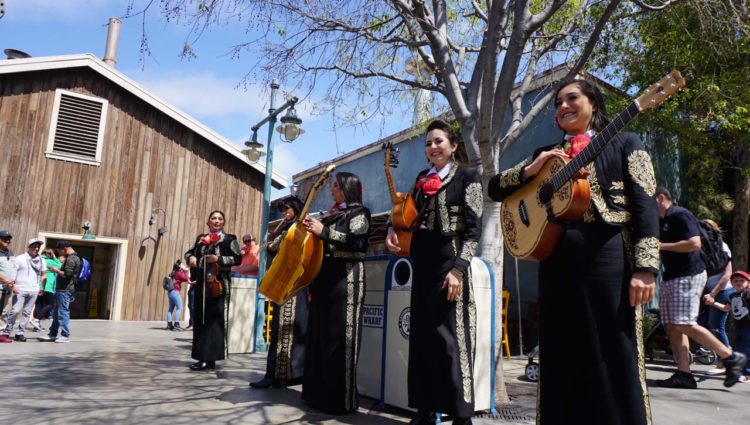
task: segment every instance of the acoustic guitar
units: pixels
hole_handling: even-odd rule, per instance
[[[391,212],[391,224],[398,238],[400,250],[396,254],[399,256],[409,256],[412,235],[411,228],[418,216],[418,212],[413,198],[411,194],[398,192],[396,191],[390,169],[398,167],[398,148],[394,148],[391,142],[383,144],[383,149],[385,149],[385,173],[393,206]]]
[[[262,280],[259,291],[270,300],[280,305],[284,303],[305,287],[309,285],[319,272],[322,264],[323,254],[323,244],[321,240],[303,227],[302,222],[306,216],[318,190],[336,167],[331,163],[317,180],[308,194],[303,208],[295,222],[287,231],[279,247],[279,251]]]
[[[563,222],[576,220],[582,217],[588,208],[590,200],[590,189],[585,175],[581,173],[582,168],[593,161],[620,130],[640,112],[657,106],[685,85],[685,81],[679,72],[674,70],[646,90],[598,134],[589,143],[581,152],[572,159],[552,158],[545,163],[541,170],[534,178],[504,200],[501,207],[501,225],[506,249],[515,257],[528,260],[544,261],[551,255],[564,231]]]

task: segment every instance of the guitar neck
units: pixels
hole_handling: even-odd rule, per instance
[[[336,164],[330,164],[325,170],[318,178],[312,187],[306,198],[303,208],[300,213],[296,220],[297,223],[301,223],[306,217],[317,192],[319,188],[323,185],[325,181],[336,167]]]
[[[400,198],[397,194],[391,173],[390,169],[390,165],[388,161],[386,161],[385,168],[385,172],[388,186],[390,195],[393,203],[400,202]]]
[[[557,191],[564,185],[582,168],[594,160],[604,149],[607,144],[640,112],[640,108],[636,102],[632,102],[629,106],[616,117],[599,133],[594,137],[588,145],[556,174],[552,178],[553,191]]]
[[[318,189],[317,185],[314,185],[311,189],[306,198],[305,203],[302,210],[297,218],[296,222],[301,223],[307,215],[310,207]]]

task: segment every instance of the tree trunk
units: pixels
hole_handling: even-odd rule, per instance
[[[750,237],[749,231],[750,201],[750,155],[742,142],[737,144],[736,154],[738,169],[735,180],[735,187],[734,206],[732,224],[732,251],[733,269],[738,270],[748,270],[748,251],[749,247],[748,240]]]
[[[502,302],[503,280],[503,249],[499,217],[500,204],[493,201],[487,201],[484,206],[482,234],[480,245],[482,258],[490,264],[494,276],[495,286],[494,290],[495,302],[495,333],[494,337],[496,342],[494,355],[495,375],[495,398],[496,404],[504,405],[510,402],[504,380],[503,367],[502,344],[503,322],[501,313],[503,308]]]

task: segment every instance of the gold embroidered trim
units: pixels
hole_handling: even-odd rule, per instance
[[[279,311],[278,335],[276,351],[276,364],[275,379],[288,379],[292,378],[291,367],[292,347],[292,343],[294,335],[294,325],[296,310],[296,295],[282,305],[277,307]]]
[[[648,237],[640,239],[635,245],[634,250],[636,268],[649,268],[658,269],[660,264],[660,259],[659,255],[660,247],[660,241],[655,237]]]
[[[530,158],[528,158],[514,166],[500,173],[499,187],[504,188],[519,185],[521,184],[520,178],[524,167],[530,163]]]
[[[612,198],[613,202],[624,206],[627,205],[628,205],[628,200],[626,196],[624,195],[612,195]]]
[[[346,233],[336,230],[331,227],[329,227],[329,235],[330,239],[335,241],[342,242],[342,243],[346,242],[347,237]]]
[[[626,223],[630,221],[630,214],[626,211],[610,211],[604,199],[603,193],[597,178],[595,164],[590,162],[586,167],[590,174],[589,174],[588,179],[590,187],[591,201],[595,205],[597,210],[605,221],[609,223]]]
[[[478,246],[478,242],[473,240],[467,240],[462,246],[461,251],[459,257],[469,262],[470,262],[476,253]]]
[[[450,222],[448,212],[446,198],[446,191],[442,189],[438,194],[436,198],[437,206],[439,210],[440,218],[441,231],[445,234],[446,230],[455,232],[456,224]]]
[[[352,390],[352,372],[354,367],[353,362],[353,353],[355,336],[354,311],[354,263],[346,263],[346,290],[347,295],[346,312],[345,345],[345,383],[344,402],[345,410],[351,410],[352,404],[350,394]]]
[[[475,182],[470,184],[466,187],[465,198],[465,203],[472,211],[477,217],[481,217],[483,210],[483,193],[481,183]]]
[[[469,298],[468,302],[469,314],[470,335],[471,351],[471,358],[474,359],[476,352],[476,346],[475,342],[476,338],[476,306],[473,288],[473,278],[470,266],[467,272],[467,276],[464,281],[464,290],[468,290]],[[474,364],[472,361],[472,373],[473,371]]]
[[[434,230],[436,227],[436,199],[437,198],[433,197],[428,200],[427,208],[428,210],[427,218],[425,224],[428,230]]]
[[[622,181],[614,181],[611,183],[610,190],[624,190],[624,182]]]
[[[459,350],[459,359],[462,383],[463,385],[463,400],[467,403],[471,403],[473,386],[471,368],[469,363],[468,350],[466,343],[464,316],[464,311],[463,296],[459,296],[456,300],[454,307],[455,308],[456,330],[456,337]]]
[[[656,188],[656,182],[652,163],[649,154],[643,150],[634,150],[628,157],[628,171],[631,177],[645,192],[649,196],[654,196]]]
[[[366,234],[369,230],[369,226],[365,214],[359,214],[351,219],[349,225],[350,230],[353,234],[358,235]]]
[[[350,259],[361,260],[366,257],[366,253],[360,252],[354,252],[340,251],[334,250],[329,252],[329,256],[334,258],[343,259]]]
[[[635,308],[635,328],[637,347],[637,357],[639,379],[644,402],[644,406],[646,417],[646,421],[647,425],[652,425],[652,416],[650,404],[650,397],[646,380],[645,357],[645,353],[643,335],[643,306],[639,306]]]

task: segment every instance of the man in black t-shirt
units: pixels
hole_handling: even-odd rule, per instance
[[[686,209],[673,204],[671,195],[663,186],[656,189],[656,197],[660,218],[660,235],[662,258],[664,269],[663,279],[659,291],[659,303],[661,319],[667,328],[670,345],[678,370],[668,379],[655,381],[658,386],[673,388],[698,388],[690,369],[689,348],[689,338],[714,351],[722,360],[726,368],[724,386],[729,387],[737,383],[742,375],[746,359],[742,353],[733,352],[722,343],[707,329],[697,324],[697,320],[701,297],[707,278],[704,264],[700,256],[701,241],[698,221],[692,213]]]
[[[68,343],[70,340],[70,304],[73,300],[73,296],[75,292],[75,284],[83,266],[82,260],[71,246],[68,241],[57,241],[56,248],[58,256],[65,255],[65,261],[61,269],[52,267],[50,270],[58,275],[56,281],[55,303],[53,309],[53,321],[49,329],[49,335],[38,337],[39,341],[53,341],[57,343]],[[58,331],[61,333],[58,338]]]

